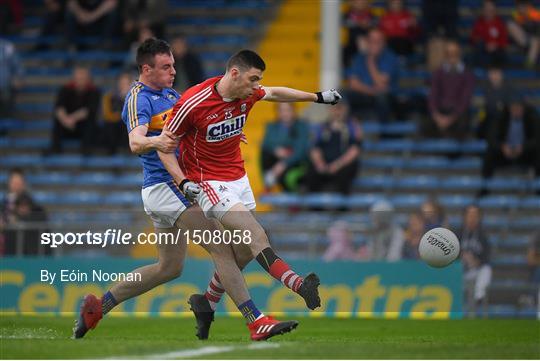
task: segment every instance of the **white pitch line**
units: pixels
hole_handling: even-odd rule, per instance
[[[240,350],[244,349],[251,350],[267,349],[272,348],[278,348],[281,346],[276,343],[258,343],[256,344],[251,344],[246,347],[238,346],[210,346],[194,349],[188,349],[169,352],[165,353],[136,356],[126,356],[126,355],[107,358],[110,359],[124,359],[128,358],[143,359],[167,359],[190,358],[203,356],[213,354],[230,352],[236,350]]]

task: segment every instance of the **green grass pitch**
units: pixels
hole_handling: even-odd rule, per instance
[[[292,333],[276,337],[269,341],[255,343],[248,340],[248,333],[242,319],[218,317],[213,325],[209,341],[197,341],[194,335],[194,318],[106,318],[82,340],[70,340],[73,319],[64,317],[24,317],[0,316],[0,355],[1,359],[102,358],[140,358],[155,357],[172,358],[237,359],[377,359],[381,358],[416,359],[420,358],[493,359],[509,358],[540,359],[540,322],[532,320],[465,320],[437,321],[353,319],[299,318],[300,326]]]

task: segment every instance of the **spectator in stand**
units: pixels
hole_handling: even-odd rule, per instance
[[[418,249],[420,241],[426,230],[426,228],[423,216],[420,211],[416,211],[409,216],[408,225],[405,231],[404,236],[404,242],[403,247],[401,251],[401,258],[406,259],[415,260],[420,258]]]
[[[8,34],[12,33],[16,34],[18,33],[18,28],[20,28],[24,21],[22,0],[0,0],[0,34]],[[13,29],[15,26],[17,29]]]
[[[348,37],[348,42],[344,49],[343,56],[343,63],[345,68],[349,67],[351,60],[359,50],[363,50],[364,39],[370,29],[376,25],[376,17],[371,7],[370,0],[349,0],[349,9],[345,16],[343,23],[347,29]]]
[[[476,19],[472,29],[471,39],[473,44],[476,48],[475,55],[476,60],[475,62],[477,66],[484,67],[487,65],[496,65],[501,66],[505,64],[506,58],[505,50],[508,44],[508,36],[505,22],[497,14],[497,8],[494,0],[484,0],[483,5],[482,15]]]
[[[13,115],[14,107],[16,100],[16,96],[17,92],[21,87],[23,83],[24,69],[18,55],[14,45],[10,42],[4,39],[0,38],[0,117],[8,117]]]
[[[395,210],[392,204],[387,201],[379,201],[370,206],[371,229],[369,239],[366,246],[368,251],[366,253],[369,260],[374,260],[397,261],[401,259],[401,255],[404,242],[404,230],[394,221],[394,214]]]
[[[462,60],[461,49],[458,43],[454,41],[448,41],[446,45],[445,61],[441,67],[432,74],[431,86],[428,98],[428,105],[430,117],[426,118],[422,127],[422,132],[424,136],[431,137],[446,137],[458,139],[463,139],[470,135],[471,127],[469,121],[469,106],[472,98],[475,82],[473,73],[467,68]]]
[[[491,178],[497,168],[506,165],[520,165],[534,168],[536,176],[540,176],[540,119],[534,107],[526,105],[523,98],[517,94],[512,98],[508,107],[495,121],[488,134],[488,148],[484,155],[482,174],[484,178]],[[487,189],[482,189],[480,195],[487,195]]]
[[[431,229],[439,227],[447,227],[447,222],[445,213],[444,209],[440,203],[434,198],[430,198],[422,204],[420,209],[425,225],[425,231],[431,230]]]
[[[534,67],[537,63],[540,52],[540,10],[534,8],[534,7],[529,0],[516,0],[516,9],[513,13],[512,20],[509,21],[508,26],[508,31],[513,40],[520,46],[528,49],[526,64],[527,67]]]
[[[307,123],[299,119],[295,111],[294,103],[277,103],[276,106],[278,116],[277,120],[267,125],[262,146],[261,159],[262,168],[264,175],[264,182],[267,189],[272,187],[277,181],[282,186],[285,191],[293,192],[298,190],[300,181],[304,176],[308,159],[310,144],[309,133],[310,131]]]
[[[398,79],[399,65],[397,57],[386,47],[385,38],[384,34],[378,29],[374,28],[369,31],[367,38],[365,53],[360,53],[355,56],[349,74],[349,98],[353,115],[364,114],[366,110],[376,112],[378,120],[382,122],[389,121],[393,110],[393,106],[395,95],[398,85]]]
[[[124,37],[127,47],[138,39],[140,30],[148,27],[157,38],[164,38],[165,34],[165,30],[166,18],[169,14],[168,9],[168,4],[167,0],[149,0],[145,1],[135,0],[124,0],[122,4],[123,27]]]
[[[64,25],[64,20],[66,5],[66,0],[44,0],[45,8],[45,15],[43,16],[44,20],[41,30],[41,36],[50,36],[62,33],[59,28]],[[49,44],[45,43],[37,44],[37,50],[45,50],[49,48]]]
[[[536,284],[540,286],[540,231],[538,231],[531,237],[531,241],[527,249],[527,263],[529,267],[530,271],[530,280]]]
[[[388,0],[388,11],[380,18],[379,25],[380,28],[386,37],[390,49],[395,53],[402,56],[410,56],[414,51],[414,42],[418,32],[417,21],[413,14],[403,7],[403,0]]]
[[[76,138],[81,140],[81,154],[88,155],[96,139],[96,118],[99,107],[100,93],[92,81],[90,72],[88,68],[81,66],[76,66],[73,72],[73,76],[72,80],[61,88],[56,97],[54,109],[54,124],[52,136],[52,145],[49,153],[58,153],[62,152],[62,141],[67,138]]]
[[[121,73],[117,79],[116,88],[104,94],[102,101],[103,117],[104,122],[103,129],[104,144],[110,155],[115,154],[118,147],[127,149],[128,143],[128,139],[121,116],[124,100],[130,89],[134,79],[131,73]]]
[[[5,220],[7,218],[15,211],[15,202],[17,198],[22,194],[28,191],[27,183],[24,174],[23,170],[19,168],[12,168],[9,173],[7,185],[7,192],[2,202],[1,209],[0,218]]]
[[[17,196],[15,200],[13,212],[6,218],[6,228],[4,240],[4,255],[12,256],[17,255],[46,255],[51,254],[51,248],[40,245],[41,233],[47,230],[47,216],[45,210],[33,201],[32,197],[28,193],[24,192]]]
[[[310,192],[331,191],[345,194],[349,194],[358,169],[358,161],[361,150],[361,144],[362,136],[360,126],[349,118],[348,105],[343,101],[329,108],[329,120],[321,128],[317,135],[315,144],[310,151],[310,158],[311,162],[306,179],[307,187]]]
[[[138,40],[134,41],[130,46],[130,49],[124,62],[124,68],[129,71],[138,72],[138,68],[136,60],[136,56],[138,47],[146,40],[154,37],[154,33],[152,31],[149,27],[141,27],[138,31]]]
[[[100,38],[105,48],[111,47],[111,40],[115,32],[118,21],[117,10],[118,0],[69,0],[67,4],[66,21],[66,35],[69,46],[79,45],[78,40],[84,36],[94,36]]]
[[[440,36],[447,38],[457,38],[457,31],[458,12],[459,0],[446,0],[442,1],[438,0],[422,0],[422,6],[423,26],[425,31],[429,37]]]
[[[487,71],[487,81],[483,88],[484,99],[480,125],[477,132],[478,137],[482,139],[486,138],[488,130],[491,129],[495,119],[503,112],[506,102],[513,97],[516,91],[513,86],[504,79],[504,72],[499,66],[490,66]]]
[[[460,248],[462,252],[470,251],[479,259],[482,264],[486,264],[489,263],[490,251],[490,246],[486,235],[482,227],[482,212],[478,205],[469,205],[465,210],[463,218],[463,224],[460,236],[458,237],[460,241]]]
[[[182,36],[178,36],[172,40],[171,44],[172,52],[174,57],[175,63],[176,76],[174,82],[174,88],[180,93],[189,88],[203,81],[205,76],[201,60],[198,56],[190,50],[186,38]]]
[[[482,228],[482,216],[480,208],[476,205],[469,205],[464,212],[463,223],[463,227],[459,238],[462,258],[465,268],[465,296],[467,308],[471,315],[475,315],[477,307],[481,305],[485,308],[487,305],[487,289],[491,281],[492,273],[492,269],[489,263],[490,251],[490,247],[486,236]]]
[[[339,260],[357,260],[358,258],[357,254],[354,248],[352,233],[347,222],[343,221],[335,221],[327,231],[327,235],[329,243],[328,247],[323,255],[323,261],[328,262]]]

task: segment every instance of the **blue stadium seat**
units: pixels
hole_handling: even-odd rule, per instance
[[[310,245],[324,245],[328,244],[325,235],[314,235],[310,233],[300,232],[295,233],[283,234],[278,234],[270,235],[270,239],[273,245],[282,246],[301,246],[306,248]]]
[[[489,305],[488,308],[488,315],[489,317],[500,318],[512,318],[516,317],[517,309],[515,305],[506,305],[502,304],[504,305]]]
[[[459,158],[454,160],[450,162],[449,163],[448,165],[450,169],[459,170],[479,170],[482,164],[482,159],[479,157],[461,157]]]
[[[260,202],[269,204],[278,207],[284,207],[299,206],[301,201],[300,196],[296,194],[280,193],[275,193],[271,194],[267,194],[260,197]]]
[[[58,204],[81,205],[96,205],[101,203],[103,199],[102,195],[96,192],[85,191],[87,192],[77,192],[65,193],[59,194],[57,202]]]
[[[32,196],[36,202],[44,205],[48,205],[57,204],[58,194],[51,192],[41,191],[37,191],[32,193]]]
[[[113,186],[115,181],[115,176],[109,173],[99,172],[93,172],[81,174],[73,178],[73,183],[77,185],[88,186],[90,185],[95,186],[105,185],[109,186]]]
[[[8,178],[8,174],[4,172],[0,173],[0,183],[5,184],[7,182]]]
[[[491,229],[497,229],[499,230],[504,229],[508,229],[510,225],[510,222],[506,216],[487,215],[483,217],[483,225]]]
[[[413,176],[401,178],[396,181],[396,187],[403,189],[416,189],[420,190],[425,189],[433,189],[438,188],[440,183],[438,178],[433,176],[427,176],[419,175],[417,176]]]
[[[380,156],[376,157],[370,157],[366,159],[362,159],[361,162],[362,166],[366,168],[373,168],[380,169],[380,168],[387,169],[385,168],[394,169],[398,169],[403,167],[405,163],[402,157],[398,156]]]
[[[497,178],[488,179],[486,182],[486,185],[488,189],[497,191],[502,190],[507,190],[522,191],[527,188],[527,181],[522,179],[516,178],[497,177]]]
[[[421,194],[408,194],[404,195],[398,195],[391,197],[390,202],[397,208],[418,208],[421,204],[427,200],[427,195]]]
[[[536,179],[532,181],[532,188],[536,191],[540,190],[540,178],[536,178]]]
[[[142,186],[143,181],[143,177],[142,173],[138,173],[134,174],[126,174],[115,179],[117,180],[114,180],[120,184],[117,185],[130,186]]]
[[[445,157],[434,156],[430,157],[416,157],[409,159],[406,163],[406,168],[411,169],[430,169],[434,170],[443,169],[448,169],[449,160]]]
[[[431,140],[425,140],[414,143],[414,152],[437,153],[449,153],[458,152],[460,148],[460,144],[454,140],[446,139],[435,139]]]
[[[492,240],[494,245],[498,247],[505,248],[523,248],[527,247],[530,243],[530,241],[529,237],[510,236],[508,237],[494,237]]]
[[[524,209],[529,209],[540,210],[540,196],[533,197],[532,196],[528,197],[527,197],[521,201],[520,207]]]
[[[29,182],[34,185],[67,185],[72,184],[72,179],[71,175],[65,173],[55,172],[42,172],[44,173],[32,174],[28,174],[26,177]]]
[[[415,134],[417,131],[417,125],[413,122],[393,122],[395,123],[384,124],[382,125],[381,132],[385,134],[392,135],[401,135],[403,136]]]
[[[104,203],[109,205],[122,206],[138,206],[142,205],[142,201],[140,192],[113,192],[108,194],[104,198]]]
[[[502,208],[515,208],[519,205],[520,201],[516,196],[510,195],[491,195],[480,199],[478,203],[483,208],[491,209]]]
[[[302,206],[310,208],[322,208],[327,209],[340,208],[346,206],[346,198],[342,194],[334,193],[313,193],[305,195],[302,199]]]
[[[29,154],[31,155],[25,154],[21,154],[19,155],[12,155],[0,157],[0,164],[5,167],[24,167],[39,166],[43,165],[42,159],[39,155]]]
[[[348,207],[353,208],[366,208],[371,206],[375,202],[386,198],[381,195],[377,194],[367,193],[369,194],[353,194],[347,197],[347,203]]]
[[[83,163],[83,156],[75,154],[71,154],[69,155],[56,155],[50,156],[43,158],[43,163],[45,166],[68,167],[80,167]]]
[[[380,175],[374,176],[362,176],[355,178],[354,185],[360,188],[372,188],[389,189],[393,187],[394,183],[394,178],[390,176]]]
[[[1,118],[0,121],[0,131],[10,131],[20,129],[24,127],[24,122],[20,120],[14,119],[5,118]]]
[[[527,230],[529,231],[533,231],[539,228],[540,222],[540,217],[536,216],[520,216],[519,218],[515,219],[510,222],[510,227],[514,230],[518,231],[523,231]]]
[[[51,103],[44,103],[22,102],[18,102],[15,107],[18,112],[25,113],[51,113],[53,110],[53,104]]]
[[[448,195],[449,194],[445,194],[438,197],[439,201],[443,207],[454,208],[459,208],[457,209],[463,208],[473,203],[474,203],[474,197],[467,195],[452,194]]]
[[[411,140],[407,139],[393,139],[391,140],[369,141],[365,141],[363,146],[365,150],[369,151],[382,152],[403,152],[408,151],[412,149],[414,144]]]
[[[483,140],[468,140],[470,141],[463,142],[461,145],[463,152],[468,153],[476,153],[483,154],[487,149],[487,142]]]
[[[480,177],[466,176],[452,176],[454,177],[443,178],[441,181],[441,188],[447,190],[477,190],[481,188],[483,182]]]
[[[47,149],[50,145],[50,138],[34,137],[30,137],[28,138],[17,138],[11,139],[10,147],[17,149]]]
[[[498,257],[491,261],[494,266],[507,266],[526,267],[527,263],[526,257],[523,255],[505,255],[507,256],[502,256]],[[512,282],[512,285],[514,285],[514,282]]]

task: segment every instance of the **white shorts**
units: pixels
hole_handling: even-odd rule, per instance
[[[151,218],[155,227],[158,228],[169,228],[173,227],[181,213],[187,209],[191,204],[183,195],[172,181],[164,183],[159,183],[142,189],[142,198],[145,211]]]
[[[197,201],[207,218],[214,218],[220,221],[225,213],[236,204],[241,203],[249,210],[254,210],[256,207],[255,199],[246,173],[241,179],[233,181],[209,181],[201,182],[202,191],[197,198]]]

